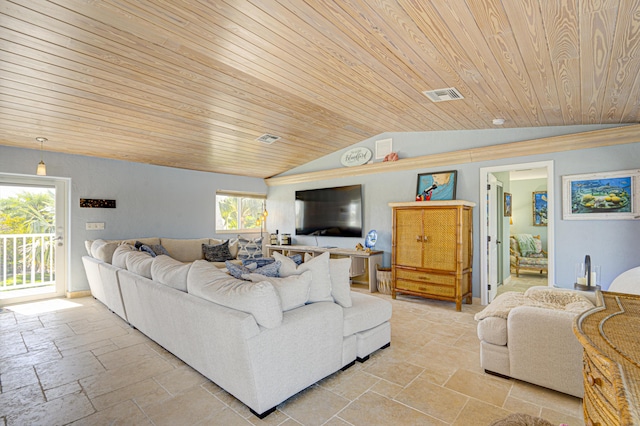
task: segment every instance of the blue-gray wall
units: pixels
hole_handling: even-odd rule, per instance
[[[391,236],[391,211],[387,204],[391,202],[412,201],[415,195],[417,173],[454,169],[458,171],[457,198],[472,201],[479,205],[480,186],[479,182],[480,168],[486,167],[553,160],[555,175],[549,179],[549,185],[555,185],[555,276],[551,280],[558,286],[570,288],[573,284],[574,265],[590,253],[593,264],[602,265],[603,283],[605,287],[620,273],[632,267],[640,265],[640,222],[628,220],[589,221],[562,221],[562,175],[569,175],[640,168],[640,143],[549,154],[532,155],[501,160],[385,173],[338,179],[329,179],[308,183],[269,187],[267,205],[269,214],[268,232],[291,233],[296,244],[316,244],[315,237],[295,236],[294,211],[295,190],[354,184],[362,184],[364,196],[364,230],[377,229],[379,238],[375,249],[385,250],[384,264],[390,264]],[[567,126],[562,127],[411,133],[387,133],[364,141],[356,145],[369,147],[375,154],[375,140],[393,138],[393,150],[399,153],[401,159],[475,147],[499,144],[604,128],[606,126]],[[340,168],[340,158],[346,149],[285,173],[290,174]],[[474,263],[473,292],[475,296],[480,296],[479,271],[479,214],[477,206],[474,212]],[[317,237],[317,244],[344,247],[353,247],[364,239],[325,237]]]
[[[267,187],[262,179],[202,172],[81,156],[44,152],[48,176],[71,178],[71,194],[70,257],[69,261],[70,281],[68,291],[89,290],[81,258],[86,253],[84,241],[101,238],[110,239],[133,238],[149,236],[177,238],[224,237],[215,235],[215,190],[220,189],[267,193]],[[40,151],[0,146],[0,173],[34,175],[36,166],[40,159]],[[79,208],[79,198],[116,199],[116,209]],[[85,231],[85,222],[105,222],[105,231]]]

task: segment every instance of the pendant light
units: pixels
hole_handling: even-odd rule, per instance
[[[36,175],[41,176],[46,176],[46,165],[43,160],[42,158],[43,146],[44,142],[48,142],[47,138],[42,137],[38,137],[37,136],[36,141],[40,142],[41,146],[40,151],[41,155],[41,159],[37,167]]]

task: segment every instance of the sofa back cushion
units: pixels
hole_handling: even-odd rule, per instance
[[[115,250],[112,257],[112,265],[123,269],[127,269],[126,262],[126,258],[129,253],[136,251],[135,247],[129,244],[123,243],[118,246]]]
[[[119,244],[117,241],[107,241],[102,239],[98,239],[92,242],[91,249],[91,253],[92,257],[96,258],[104,262],[112,264],[113,253],[114,253]]]
[[[187,277],[191,264],[178,261],[166,255],[159,255],[153,259],[151,267],[151,276],[153,280],[160,283],[184,292],[187,292]]]
[[[331,283],[331,294],[335,302],[343,307],[348,308],[352,306],[350,282],[350,278],[351,258],[338,258],[329,260],[329,268]]]
[[[190,294],[215,303],[253,315],[257,323],[266,328],[275,328],[281,324],[283,315],[279,297],[275,289],[271,283],[265,281],[258,283],[236,279],[204,260],[199,260],[194,262],[189,270],[187,278],[187,287]]]
[[[160,244],[160,238],[156,237],[147,237],[145,238],[139,238],[129,239],[121,241],[121,243],[126,243],[135,246],[136,242],[141,242],[142,244],[151,245],[155,245]]]
[[[152,279],[151,270],[151,266],[153,262],[154,258],[148,254],[143,252],[133,251],[126,255],[125,260],[127,270],[131,271],[131,272],[149,279]]]
[[[195,260],[203,259],[202,244],[209,244],[210,238],[194,239],[178,239],[162,238],[160,243],[167,251],[172,258],[182,262],[191,262]]]

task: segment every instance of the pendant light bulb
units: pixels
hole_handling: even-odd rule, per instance
[[[47,138],[42,137],[38,137],[37,136],[36,141],[40,142],[41,146],[40,151],[41,155],[41,159],[37,166],[37,168],[36,175],[41,176],[46,176],[46,165],[43,160],[42,155],[43,149],[43,145],[47,140]]]

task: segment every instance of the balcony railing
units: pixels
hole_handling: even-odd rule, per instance
[[[52,285],[55,283],[55,234],[0,234],[0,292]]]

